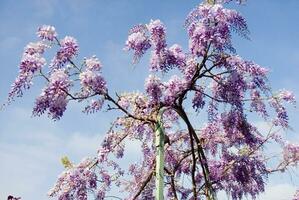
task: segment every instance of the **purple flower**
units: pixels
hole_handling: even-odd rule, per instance
[[[63,114],[66,109],[67,103],[68,103],[67,96],[67,92],[68,92],[71,85],[71,83],[68,76],[63,69],[58,69],[60,70],[55,70],[51,75],[50,77],[48,86],[44,89],[40,96],[36,99],[35,105],[33,111],[33,115],[35,116],[39,116],[43,114],[47,111],[48,111],[49,118],[50,117],[55,120],[59,120],[60,118]]]
[[[296,102],[295,97],[293,93],[293,92],[285,90],[281,90],[278,95],[278,98],[281,100],[283,100],[290,103],[295,104]]]
[[[87,200],[87,192],[93,190],[95,190],[97,186],[97,176],[94,171],[90,170],[89,167],[93,165],[95,161],[91,159],[87,158],[88,159],[83,159],[79,164],[66,169],[59,177],[53,188],[47,193],[51,197],[58,197],[58,199],[65,200],[75,199],[82,200]]]
[[[24,54],[34,55],[35,54],[41,54],[39,55],[43,54],[46,48],[48,48],[50,47],[43,42],[39,41],[37,42],[31,42],[27,45],[26,46],[24,50]]]
[[[25,52],[21,61],[19,69],[19,74],[14,83],[12,84],[11,89],[9,93],[8,102],[11,102],[16,96],[20,98],[23,94],[23,90],[26,90],[30,88],[34,74],[40,70],[46,64],[46,60],[38,53],[33,53],[33,49],[29,54]]]
[[[251,97],[251,107],[253,110],[254,111],[261,114],[262,116],[267,117],[268,115],[267,111],[266,110],[266,106],[262,100],[261,101],[261,96],[259,91],[255,90],[252,90],[250,95]]]
[[[161,80],[157,77],[153,75],[148,75],[150,76],[146,79],[145,88],[146,92],[149,96],[150,97],[150,101],[152,104],[156,104],[160,102],[160,98],[162,97],[162,85]]]
[[[235,31],[246,38],[248,34],[247,26],[245,21],[243,17],[233,10],[224,9],[220,4],[211,5],[207,4],[201,4],[188,15],[185,25],[187,27],[190,39],[189,40],[189,47],[192,54],[197,56],[201,56],[205,55],[208,46],[210,45],[214,48],[219,51],[223,51],[227,49],[234,52],[231,42],[231,31]]]
[[[186,56],[183,52],[181,47],[179,45],[175,44],[174,45],[169,48],[170,49],[165,49],[162,51],[158,53],[156,51],[152,51],[152,53],[150,63],[150,70],[153,71],[162,71],[166,72],[168,70],[172,68],[177,67],[183,71],[186,65]]]
[[[149,24],[147,25],[146,25],[148,30],[150,34],[150,38],[151,44],[153,47],[156,54],[158,54],[166,48],[166,32],[165,28],[163,24],[160,20],[151,20]]]
[[[299,164],[299,145],[297,144],[290,143],[286,143],[283,148],[283,159],[286,164],[295,165]]]
[[[61,68],[67,62],[71,59],[78,54],[79,48],[79,47],[75,38],[68,36],[65,37],[65,38],[60,41],[60,48],[52,62],[51,65],[52,68],[55,69]]]
[[[134,52],[134,63],[138,62],[139,59],[151,46],[149,38],[146,34],[147,29],[146,28],[146,27],[142,25],[140,25],[133,27],[131,30],[127,40],[125,50],[130,51],[128,50],[133,50]]]
[[[93,91],[100,94],[105,94],[107,91],[106,81],[104,79],[99,73],[87,69],[87,70],[81,73],[79,77],[80,77],[80,80],[83,90],[88,91],[88,92]]]
[[[84,63],[88,70],[95,71],[100,71],[102,67],[102,65],[98,58],[95,56],[91,56],[93,57],[87,58],[84,59]]]
[[[82,111],[85,113],[89,114],[94,113],[100,110],[102,107],[104,103],[104,99],[98,99],[96,100],[91,100],[90,104],[86,106],[84,110]]]
[[[179,78],[178,76],[174,75],[169,79],[169,81],[164,84],[165,86],[164,103],[168,105],[172,105],[174,104],[176,99],[181,92],[186,89],[187,85],[187,82],[184,80]]]
[[[204,99],[204,95],[203,92],[204,92],[202,87],[197,88],[197,91],[196,91],[192,100],[192,105],[193,103],[192,107],[197,111],[198,111],[204,107],[205,103]]]
[[[38,37],[42,39],[42,40],[46,40],[53,41],[56,36],[57,38],[57,34],[55,30],[55,27],[48,25],[44,25],[40,27],[39,26],[37,33]]]

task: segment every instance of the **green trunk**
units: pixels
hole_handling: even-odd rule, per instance
[[[156,194],[155,199],[158,200],[164,200],[164,193],[163,195],[164,189],[164,136],[165,138],[164,134],[163,125],[161,120],[162,112],[164,111],[160,111],[157,122],[156,126],[156,130],[155,134],[156,138],[156,146],[157,150],[156,159]]]

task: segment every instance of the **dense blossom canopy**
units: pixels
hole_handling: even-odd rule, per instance
[[[85,58],[81,66],[74,63],[79,51],[79,46],[75,38],[67,36],[60,40],[54,27],[45,25],[39,28],[37,33],[40,41],[26,45],[20,65],[19,75],[12,86],[8,101],[13,101],[15,97],[22,96],[23,91],[30,88],[34,76],[41,76],[47,81],[46,86],[34,104],[33,115],[39,116],[46,113],[54,120],[61,119],[69,101],[88,102],[83,112],[90,113],[99,111],[105,103],[108,110],[119,110],[122,114],[113,123],[100,147],[96,158],[87,158],[77,165],[67,162],[65,171],[60,175],[49,195],[61,200],[76,199],[86,200],[91,192],[96,199],[105,199],[113,186],[125,191],[126,199],[154,199],[155,160],[156,152],[155,138],[154,134],[160,111],[163,110],[162,121],[168,141],[165,147],[165,183],[167,199],[214,199],[219,191],[224,191],[234,200],[249,196],[254,199],[265,190],[267,178],[271,173],[280,172],[299,164],[299,145],[284,140],[280,130],[290,128],[285,103],[295,104],[294,94],[286,90],[272,91],[268,82],[267,75],[269,70],[253,62],[241,58],[233,47],[232,36],[236,34],[247,39],[249,34],[245,19],[236,11],[224,7],[230,0],[204,2],[190,12],[186,19],[185,26],[188,36],[189,47],[185,51],[179,44],[167,45],[166,26],[159,20],[152,20],[147,24],[140,24],[131,28],[124,50],[133,52],[133,62],[137,63],[143,55],[150,51],[149,74],[145,81],[145,92],[120,93],[114,97],[109,93],[107,84],[101,72],[102,64],[96,56]],[[132,141],[140,141],[142,158],[140,162],[131,164],[127,169],[119,164],[118,160],[124,157],[126,143]],[[271,166],[267,161],[269,157],[262,147],[270,141],[281,147],[281,158],[272,161]],[[250,121],[252,114],[270,123],[269,131],[260,130]],[[43,53],[56,45],[58,50],[47,68]],[[189,113],[193,111],[199,115],[201,119],[206,119],[204,124],[193,123]],[[172,70],[176,75],[162,76]],[[294,200],[299,199],[297,191]],[[183,181],[187,175],[189,181]]]

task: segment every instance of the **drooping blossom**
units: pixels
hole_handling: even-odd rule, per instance
[[[128,50],[133,50],[134,52],[134,63],[136,63],[139,59],[151,46],[150,42],[149,37],[147,34],[147,30],[145,26],[143,25],[137,25],[130,30],[128,38],[126,42],[126,45],[125,50],[130,51]]]
[[[83,90],[90,92],[92,91],[96,93],[103,94],[105,94],[107,90],[106,82],[100,73],[99,73],[88,69],[82,72],[81,72],[79,76],[81,85],[83,88]]]
[[[247,37],[248,33],[247,26],[244,18],[239,14],[236,11],[223,8],[221,4],[210,5],[208,4],[201,4],[189,14],[186,20],[186,26],[190,37],[189,42],[189,48],[192,54],[199,56],[205,55],[207,49],[210,45],[219,51],[223,51],[227,49],[233,51],[234,51],[231,41],[231,32],[235,31],[245,37]]]
[[[37,33],[38,37],[42,39],[43,40],[53,41],[57,36],[57,32],[55,31],[55,27],[48,25],[44,25],[40,27],[39,26]]]
[[[58,69],[53,72],[50,77],[48,85],[43,90],[40,96],[38,97],[37,97],[33,111],[33,115],[35,116],[39,116],[43,114],[47,111],[48,111],[49,118],[50,117],[55,120],[58,120],[63,114],[66,109],[67,104],[68,102],[67,98],[69,90],[71,85],[71,80],[70,82],[69,77],[63,69]]]
[[[146,80],[145,84],[145,88],[146,92],[149,96],[150,97],[150,101],[154,104],[155,104],[159,103],[162,96],[162,85],[161,80],[157,77],[153,75],[150,75]]]
[[[297,144],[290,143],[286,143],[283,148],[283,159],[285,164],[290,165],[295,165],[299,164],[299,145]]]
[[[101,70],[102,66],[101,62],[99,60],[96,56],[93,56],[89,58],[85,58],[84,62],[88,70],[94,71],[98,71]]]
[[[186,81],[182,79],[176,75],[173,75],[169,80],[168,82],[164,83],[165,87],[164,98],[164,103],[168,105],[172,105],[174,104],[176,99],[183,91],[187,86],[187,85]]]
[[[57,69],[62,67],[73,58],[78,54],[79,48],[78,44],[76,39],[70,36],[67,36],[61,40],[59,44],[60,45],[60,49],[58,51],[56,55],[52,61],[51,65],[52,69]]]
[[[253,110],[254,111],[261,114],[262,116],[266,117],[268,116],[268,112],[266,110],[266,106],[262,99],[261,95],[259,91],[254,89],[255,90],[252,90],[250,94],[251,100],[251,107]]]
[[[279,92],[278,97],[279,99],[289,103],[295,104],[296,102],[295,97],[293,93],[293,92],[286,90],[282,90],[280,91]]]
[[[156,54],[160,54],[166,47],[166,30],[163,23],[159,20],[151,20],[149,24],[146,25],[147,28],[150,34],[150,40]]]
[[[23,91],[29,89],[32,84],[32,80],[34,75],[38,72],[46,65],[46,61],[44,57],[42,57],[42,53],[43,53],[46,47],[43,43],[39,42],[35,43],[29,43],[25,48],[21,62],[19,66],[19,74],[15,81],[12,85],[11,89],[9,93],[9,97],[8,102],[12,101],[16,96],[20,98],[23,94]]]
[[[91,190],[95,190],[97,186],[97,180],[98,176],[95,174],[94,170],[90,169],[94,163],[95,162],[93,159],[87,158],[88,159],[84,159],[77,165],[75,165],[70,168],[66,169],[65,170],[59,177],[53,188],[47,193],[51,197],[56,197],[60,200],[77,199],[83,200],[87,200],[88,196],[88,192]]]
[[[28,54],[31,55],[38,54],[42,55],[47,47],[48,49],[49,47],[49,46],[43,42],[39,41],[37,42],[31,42],[28,44],[26,46],[24,50],[24,55]]]
[[[89,114],[94,113],[100,110],[102,107],[104,103],[104,99],[100,98],[102,99],[95,99],[97,100],[92,99],[90,103],[84,108],[83,112]]]
[[[194,96],[192,100],[192,107],[197,111],[198,111],[204,107],[205,103],[204,99],[204,95],[203,92],[204,92],[202,87],[198,87],[196,91],[195,92]]]

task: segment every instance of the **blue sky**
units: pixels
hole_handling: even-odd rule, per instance
[[[74,36],[78,40],[80,47],[80,58],[97,54],[104,66],[103,71],[111,91],[134,91],[143,89],[144,81],[148,71],[148,61],[146,56],[135,68],[131,63],[131,56],[122,50],[126,39],[129,28],[138,23],[148,23],[150,19],[161,19],[167,27],[168,44],[179,43],[186,49],[188,43],[186,33],[183,27],[185,17],[200,1],[167,0],[163,1],[127,0],[112,1],[106,0],[82,1],[76,0],[33,0],[7,1],[1,0],[0,5],[0,56],[2,73],[0,75],[0,101],[5,102],[10,85],[14,80],[18,71],[18,66],[24,46],[31,41],[36,41],[35,31],[39,25],[48,24],[55,26],[60,37],[67,35]],[[62,169],[59,160],[61,156],[67,155],[76,162],[86,155],[94,155],[99,144],[115,113],[102,113],[86,116],[80,112],[84,105],[71,104],[61,121],[53,122],[46,117],[36,118],[31,118],[31,112],[35,96],[39,94],[42,87],[42,81],[36,81],[32,89],[26,93],[22,99],[18,99],[10,106],[0,112],[0,199],[4,199],[9,194],[20,195],[23,199],[38,200],[47,199],[46,193],[51,186]],[[239,54],[247,59],[251,59],[258,63],[271,69],[270,79],[274,90],[284,88],[294,91],[295,95],[299,97],[299,41],[298,37],[299,33],[299,1],[295,0],[284,1],[280,0],[248,0],[247,6],[234,6],[246,17],[251,33],[251,41],[247,41],[237,37],[233,40]],[[287,173],[283,176],[279,175],[270,180],[266,195],[260,198],[267,200],[288,200],[298,184],[298,176]],[[299,125],[298,108],[290,108],[291,125],[294,130],[287,133],[289,138],[299,141]],[[134,146],[128,149],[129,155],[134,156]]]

